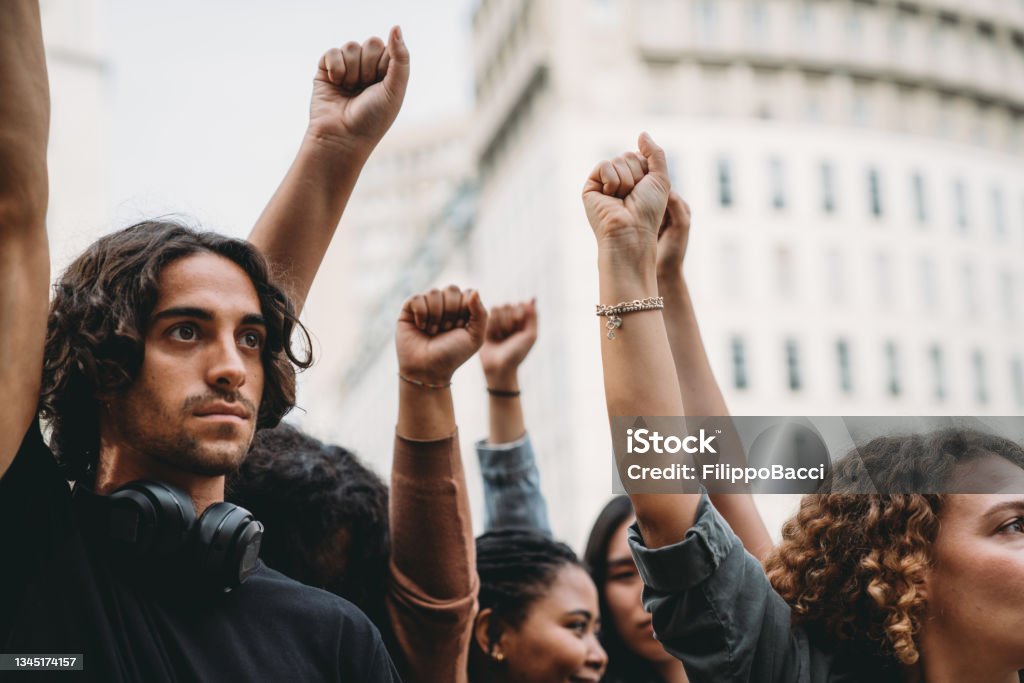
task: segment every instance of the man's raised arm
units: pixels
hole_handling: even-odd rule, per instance
[[[371,152],[393,123],[401,107],[409,75],[409,54],[399,27],[391,29],[387,44],[378,38],[371,38],[361,45],[353,41],[329,50],[321,57],[314,81],[309,127],[296,158],[284,179],[255,225],[249,239],[282,275],[286,290],[300,311],[361,171]]]
[[[46,152],[49,127],[49,98],[47,74],[40,27],[39,7],[35,0],[6,0],[0,3],[0,384],[9,400],[0,414],[0,478],[7,471],[32,420],[36,416],[46,329],[49,264],[45,221],[48,193]]]

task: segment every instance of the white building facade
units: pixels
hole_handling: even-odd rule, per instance
[[[668,152],[674,185],[692,205],[694,218],[686,269],[709,355],[732,412],[741,415],[1012,415],[1024,406],[1024,1],[682,0],[481,0],[472,19],[477,105],[471,133],[476,160],[476,211],[464,258],[453,272],[466,276],[490,304],[538,296],[541,338],[522,372],[523,401],[557,535],[579,546],[611,490],[610,446],[602,390],[594,240],[582,210],[580,188],[595,162],[635,147],[637,133],[647,129]],[[466,461],[473,462],[470,440],[487,429],[482,381],[476,368],[457,375],[456,399]],[[338,434],[380,430],[390,437],[393,411],[372,424],[362,404],[372,391],[359,383],[347,387],[337,415]],[[763,500],[773,527],[793,502]]]

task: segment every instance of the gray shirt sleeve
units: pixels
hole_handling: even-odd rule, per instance
[[[772,588],[759,562],[745,551],[740,541],[703,493],[695,523],[681,542],[655,549],[646,548],[636,523],[629,530],[629,544],[644,584],[643,599],[645,607],[652,615],[655,633],[667,651],[682,661],[691,683],[739,681],[758,683],[794,682],[815,683],[828,680],[828,662],[812,662],[807,639],[803,631],[792,627],[790,607]]]
[[[519,441],[503,444],[489,444],[484,440],[477,441],[476,445],[484,486],[485,514],[485,530],[490,531],[506,528],[531,528],[550,537],[551,533],[547,512],[546,502],[540,489],[540,476],[535,461],[531,442],[527,433]]]

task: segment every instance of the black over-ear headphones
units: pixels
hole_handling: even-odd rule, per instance
[[[197,520],[191,498],[181,489],[163,482],[140,480],[124,485],[108,496],[100,496],[80,484],[75,487],[75,502],[90,524],[117,554],[159,566],[173,565],[197,578],[205,585],[228,592],[243,583],[256,568],[264,527],[250,512],[239,506],[225,502],[213,503]]]

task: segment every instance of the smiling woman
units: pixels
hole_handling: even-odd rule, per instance
[[[477,567],[480,580],[479,613],[475,622],[469,666],[471,683],[574,683],[601,680],[608,659],[598,640],[599,620],[597,589],[571,548],[534,531],[507,530],[487,533],[477,539]]]

